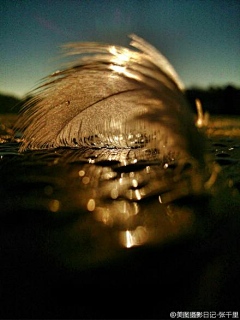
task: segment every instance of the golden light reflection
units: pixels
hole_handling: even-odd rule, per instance
[[[127,77],[130,78],[138,80],[140,80],[140,78],[138,76],[131,72],[127,71],[126,67],[121,66],[117,65],[110,65],[110,69],[118,73],[122,74]]]
[[[142,197],[139,190],[137,190],[139,189],[135,190],[135,195],[137,200],[141,200]]]
[[[95,211],[94,216],[96,220],[105,224],[111,227],[113,224],[113,219],[110,214],[110,210],[107,208],[101,207],[97,207]]]
[[[114,207],[116,209],[115,211],[115,215],[121,215],[121,219],[125,220],[125,219],[129,218],[129,216],[135,215],[139,213],[139,207],[138,203],[134,202],[132,203],[127,202],[129,201],[123,200],[121,201],[119,201],[115,202]]]
[[[112,70],[116,72],[125,74],[126,70],[126,68],[121,66],[113,65],[110,66]]]
[[[137,202],[133,202],[134,214],[134,215],[138,214],[140,209],[139,210],[139,206]]]
[[[115,46],[111,46],[108,51],[116,57],[111,58],[111,61],[114,63],[125,64],[123,63],[128,62],[130,58],[130,54],[128,50],[125,50],[121,53],[118,52]]]
[[[127,164],[128,164],[126,159],[123,159],[123,161],[120,157],[120,163],[121,161],[122,165],[127,166]]]
[[[121,243],[124,247],[129,248],[142,245],[146,243],[148,239],[148,235],[146,227],[140,226],[133,230],[127,230],[121,233],[120,238]]]
[[[131,216],[134,216],[138,214],[140,210],[140,205],[136,202],[131,202],[124,200],[119,200],[121,201],[116,200],[118,201],[114,201],[107,207],[108,206],[98,206],[94,208],[94,218],[98,221],[103,223],[109,226],[125,224]]]
[[[127,190],[126,195],[129,200],[132,200],[133,198],[133,190],[129,189],[131,190]]]
[[[130,172],[129,175],[130,178],[134,178],[135,174],[134,172]]]
[[[104,180],[109,180],[115,177],[116,177],[117,173],[113,171],[112,171],[102,174],[101,178]]]
[[[128,248],[132,247],[134,242],[133,243],[133,238],[130,231],[126,231],[126,241],[125,246]]]
[[[126,213],[128,217],[129,216],[129,212],[128,208],[127,203],[126,201],[119,201],[117,204],[119,212],[126,215]]]
[[[58,164],[59,160],[59,158],[55,158],[57,159],[54,159],[53,164]]]
[[[161,196],[159,195],[158,199],[161,204],[163,203]]]
[[[85,171],[84,170],[80,170],[78,173],[80,177],[83,177],[85,175]]]
[[[60,201],[55,199],[54,199],[50,201],[49,206],[50,211],[55,212],[57,212],[60,208]]]
[[[133,179],[132,182],[132,186],[136,188],[137,188],[138,184],[138,181],[135,179]]]
[[[141,188],[139,191],[142,198],[146,196],[147,195],[146,188]]]
[[[133,164],[137,163],[139,161],[136,159],[134,159],[130,162]]]
[[[95,205],[95,200],[93,199],[89,199],[88,203],[87,204],[87,210],[91,212],[94,211],[96,204]]]
[[[86,185],[87,184],[90,182],[90,178],[86,176],[84,178],[83,176],[82,183]]]
[[[151,173],[150,172],[150,166],[146,166],[146,168],[145,169],[147,174]]]
[[[115,188],[111,190],[110,194],[112,199],[117,199],[119,195],[118,189],[116,188]]]

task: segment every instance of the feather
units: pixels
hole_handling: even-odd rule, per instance
[[[20,152],[30,149],[35,149],[65,147],[118,148],[135,148],[145,146],[161,149],[162,155],[173,151],[202,159],[204,144],[202,138],[194,125],[193,116],[184,95],[184,87],[175,70],[164,56],[148,43],[135,35],[130,35],[132,40],[130,44],[134,49],[130,49],[119,46],[97,43],[72,43],[62,46],[66,56],[76,56],[75,60],[63,70],[56,72],[45,79],[46,82],[37,89],[34,96],[23,109],[16,124],[16,128],[23,132],[23,141]]]

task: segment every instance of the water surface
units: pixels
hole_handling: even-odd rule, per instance
[[[159,160],[158,149],[93,149],[89,148],[75,149],[61,148],[53,150],[38,150],[18,153],[21,137],[13,138],[12,125],[15,116],[0,116],[0,139],[1,249],[2,296],[4,307],[2,312],[4,316],[38,317],[70,317],[81,318],[96,317],[147,318],[167,316],[170,311],[210,310],[237,308],[236,299],[232,295],[239,282],[238,270],[240,187],[240,119],[223,117],[213,118],[205,130],[208,140],[208,167],[203,183],[210,178],[213,168],[217,171],[211,178],[210,188],[201,188],[195,193],[198,176],[191,163],[179,164],[173,154]]]

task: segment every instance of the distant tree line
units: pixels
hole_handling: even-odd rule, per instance
[[[240,89],[230,85],[223,87],[211,87],[207,89],[195,88],[191,88],[186,90],[186,95],[189,102],[194,112],[196,112],[195,99],[199,98],[202,104],[203,111],[207,111],[211,114],[239,115],[240,115]],[[2,94],[0,94],[0,114],[9,113],[18,113],[22,107],[31,97],[29,96],[22,100],[18,99],[18,98]]]
[[[11,96],[0,94],[0,114],[11,113],[15,113],[19,111],[16,111],[16,107],[20,100],[12,96]]]
[[[211,114],[239,115],[240,115],[240,89],[230,85],[223,87],[211,87],[206,90],[197,88],[193,88],[186,90],[186,95],[191,106],[194,111],[196,110],[195,99],[200,99],[203,109],[203,111],[207,111]]]
[[[20,99],[13,96],[2,94],[0,92],[0,114],[5,114],[9,113],[14,114],[19,112],[24,104],[32,97],[29,96],[23,99]]]

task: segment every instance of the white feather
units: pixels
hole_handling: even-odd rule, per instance
[[[34,97],[24,108],[17,122],[17,128],[23,132],[24,141],[20,150],[63,147],[79,147],[83,146],[117,148],[128,148],[146,145],[154,146],[162,149],[162,153],[172,150],[189,154],[200,159],[202,156],[203,144],[199,134],[194,125],[193,117],[184,96],[183,85],[174,69],[165,57],[147,42],[135,35],[131,35],[131,46],[135,47],[138,51],[118,46],[96,43],[72,43],[64,46],[67,56],[77,56],[76,60],[67,68],[51,75],[47,78],[47,82],[37,89]]]

